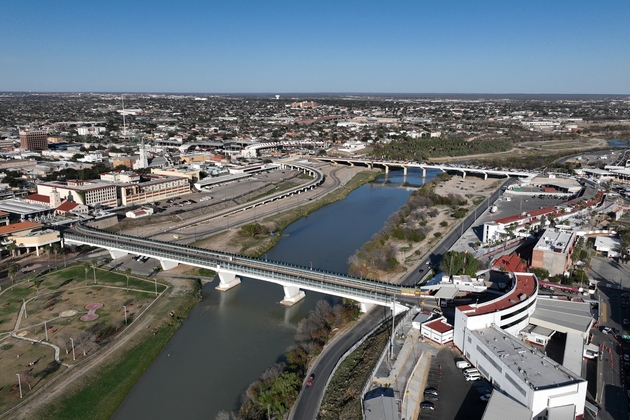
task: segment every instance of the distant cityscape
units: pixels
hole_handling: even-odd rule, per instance
[[[48,340],[47,312],[78,296],[61,289],[74,279],[90,289],[80,299],[93,299],[101,290],[96,281],[110,281],[116,309],[91,302],[83,322],[95,320],[96,311],[121,318],[105,331],[113,340],[168,288],[156,275],[181,265],[200,238],[239,227],[246,236],[275,240],[277,232],[261,225],[256,207],[275,202],[275,214],[312,203],[344,186],[363,169],[372,173],[403,170],[405,188],[409,171],[416,171],[424,181],[428,171],[440,172],[428,186],[414,186],[408,206],[390,218],[371,246],[379,252],[351,257],[357,271],[369,265],[383,280],[381,300],[361,301],[355,310],[365,312],[393,297],[392,308],[411,308],[376,358],[361,398],[364,419],[414,419],[424,412],[440,413],[437,398],[449,399],[437,385],[442,379],[444,348],[459,354],[444,370],[464,370],[455,387],[462,395],[476,387],[475,418],[502,420],[507,406],[514,411],[514,419],[594,419],[601,408],[609,410],[607,419],[628,411],[625,391],[630,382],[623,372],[630,366],[629,281],[630,229],[626,215],[630,205],[630,96],[579,95],[230,95],[126,93],[0,93],[0,239],[2,290],[10,290],[4,315],[16,325],[6,338],[37,343]],[[196,265],[199,277],[218,274],[223,292],[240,284],[238,272],[252,266],[273,280],[273,263],[257,259],[266,249],[258,243],[249,247],[250,257],[207,252],[208,266]],[[74,341],[85,357],[110,342],[101,340],[105,330],[57,339],[56,362],[76,360]],[[297,410],[308,410],[297,396],[323,388],[328,378],[305,362],[290,400]],[[300,281],[313,277],[325,293],[325,282],[361,289],[369,276],[320,276],[311,268],[282,268]],[[72,275],[54,280],[55,294],[44,304],[38,301],[43,275],[72,263]],[[305,297],[299,283],[286,283],[284,305],[291,306]],[[135,275],[151,295],[129,299],[129,280]],[[155,257],[153,272],[140,265],[164,250],[177,252],[177,258]],[[86,259],[98,247],[108,250],[110,258]],[[36,379],[21,366],[17,378]],[[26,331],[27,306],[30,318],[40,320]],[[615,387],[615,394],[602,397],[606,384]],[[58,316],[70,319],[79,313],[68,309]],[[287,415],[292,408],[281,406],[276,414]],[[152,324],[144,328],[155,336],[159,329]],[[222,244],[221,252],[232,246],[228,237]],[[21,309],[8,312],[14,299]],[[168,319],[174,319],[177,312],[168,308]],[[410,364],[418,347],[422,356]],[[17,405],[16,392],[7,406]]]

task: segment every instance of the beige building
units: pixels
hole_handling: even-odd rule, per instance
[[[174,177],[185,177],[189,179],[193,183],[200,179],[200,170],[186,169],[170,168],[160,169],[156,168],[152,168],[151,171],[152,174],[163,175]]]
[[[542,268],[548,270],[551,276],[564,274],[568,270],[571,263],[570,256],[573,250],[576,239],[576,233],[553,229],[547,229],[537,243],[533,249],[531,267],[534,268]]]
[[[120,190],[121,204],[125,206],[140,205],[152,203],[190,193],[190,184],[188,178],[184,177],[175,177],[155,174],[147,175],[151,180],[142,183],[119,186]]]
[[[61,241],[59,231],[48,229],[42,230],[43,226],[39,223],[33,222],[20,222],[0,227],[0,238],[6,238],[15,243],[18,248],[24,248],[27,252],[34,249],[39,257],[40,247]]]
[[[133,183],[140,182],[140,175],[132,171],[113,171],[100,174],[100,179],[104,181],[116,182],[129,183]]]
[[[38,194],[50,197],[55,189],[60,195],[62,201],[72,201],[89,206],[100,205],[106,207],[118,207],[117,186],[111,182],[99,180],[69,180],[65,182],[61,181],[54,181],[37,184],[37,190]]]

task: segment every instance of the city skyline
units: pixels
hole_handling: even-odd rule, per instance
[[[629,2],[602,4],[562,1],[551,3],[506,4],[493,1],[470,3],[457,1],[441,4],[399,1],[392,4],[368,1],[302,3],[282,1],[259,3],[244,0],[218,4],[189,1],[178,7],[167,2],[109,2],[105,4],[88,4],[71,1],[52,4],[43,1],[4,3],[0,7],[6,23],[1,27],[3,64],[0,68],[0,91],[87,92],[267,93],[369,93],[410,94],[415,93],[508,94],[630,94],[630,57],[627,53]]]

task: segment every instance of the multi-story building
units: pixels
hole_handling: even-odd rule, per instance
[[[19,130],[20,144],[20,148],[27,150],[46,150],[48,147],[48,130]]]
[[[92,207],[99,205],[105,207],[118,207],[118,202],[117,185],[110,182],[99,180],[70,180],[66,181],[54,181],[37,184],[37,192],[42,195],[50,197],[55,189],[60,195],[63,201],[72,201]]]
[[[135,184],[123,185],[119,186],[120,192],[121,204],[125,206],[139,205],[153,203],[157,201],[175,197],[190,193],[190,184],[188,178],[184,177],[176,177],[152,174],[146,176],[150,181]]]
[[[551,359],[538,350],[526,345],[494,324],[493,326],[476,330],[464,329],[465,340],[461,349],[467,358],[496,389],[508,395],[531,411],[531,418],[537,420],[556,418],[571,419],[583,418],[587,386],[587,381]]]
[[[580,324],[586,324],[580,331],[569,331],[568,325],[575,330],[575,308],[563,308],[565,313],[553,315],[549,309],[554,307],[554,301],[537,310],[538,296],[538,282],[536,276],[530,273],[512,273],[513,285],[507,293],[487,302],[456,307],[453,331],[453,343],[462,353],[497,390],[511,397],[516,408],[525,408],[529,410],[528,418],[539,420],[547,418],[565,418],[578,419],[583,418],[584,412],[587,382],[566,365],[576,361],[578,373],[581,366],[583,345],[593,320],[589,315]],[[567,347],[575,348],[575,355],[568,355],[565,347],[565,362],[561,364],[549,358],[536,348],[530,346],[516,338],[532,324],[567,334]],[[493,395],[488,407],[496,405]]]
[[[575,244],[576,238],[576,233],[561,230],[551,229],[547,229],[537,242],[533,250],[532,255],[531,268],[543,268],[547,270],[551,276],[561,275],[568,270],[571,263],[570,256]]]
[[[140,182],[140,175],[132,171],[112,171],[100,174],[100,179],[104,181],[116,182],[129,183],[135,183]]]

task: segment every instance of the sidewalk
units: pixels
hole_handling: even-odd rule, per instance
[[[418,363],[416,365],[410,377],[402,400],[401,415],[401,420],[414,420],[418,418],[419,412],[419,405],[423,398],[422,398],[429,371],[431,360],[433,355],[424,352]]]

